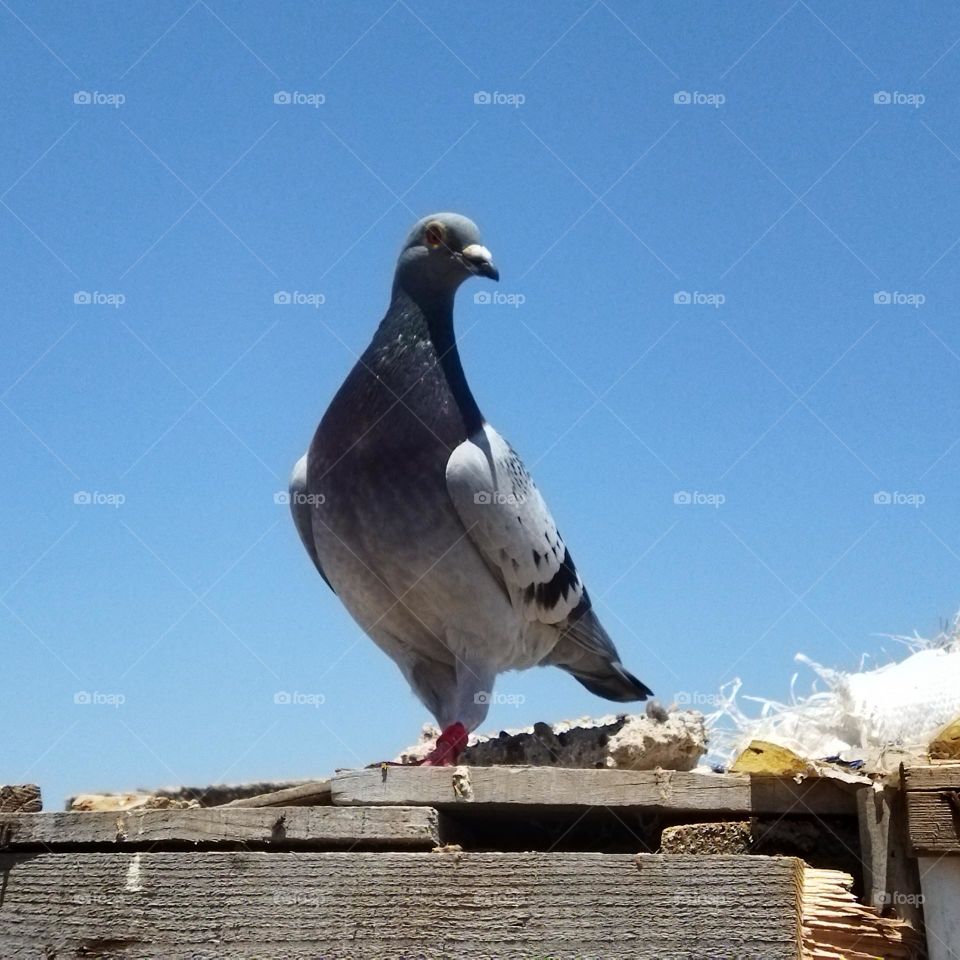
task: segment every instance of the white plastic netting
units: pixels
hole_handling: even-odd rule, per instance
[[[960,612],[950,625],[933,638],[895,636],[887,638],[903,646],[904,656],[876,668],[850,673],[825,667],[798,653],[794,658],[815,673],[808,695],[796,694],[798,674],[792,677],[789,703],[741,694],[742,683],[738,678],[721,688],[718,708],[706,717],[710,740],[708,763],[727,766],[751,740],[760,739],[784,746],[811,761],[836,756],[848,761],[863,760],[867,770],[886,770],[888,756],[924,752],[931,739],[943,726],[960,716]],[[741,706],[741,700],[760,706],[750,714]]]

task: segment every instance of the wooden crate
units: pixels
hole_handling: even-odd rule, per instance
[[[656,771],[644,772],[519,767],[387,768],[340,772],[329,781],[211,808],[0,814],[0,958],[306,958],[331,960],[469,958],[607,960],[859,958],[920,956],[908,927],[857,901],[850,876],[836,870],[811,868],[795,856],[658,854],[659,832],[664,825],[701,820],[806,818],[858,822],[858,793],[833,781]]]
[[[960,763],[946,762],[906,768],[901,772],[905,790],[911,851],[917,857],[930,960],[960,960]]]

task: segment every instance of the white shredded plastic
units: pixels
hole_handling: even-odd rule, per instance
[[[760,704],[759,715],[748,716],[737,701],[742,685],[739,678],[721,687],[719,708],[705,718],[710,738],[708,762],[726,766],[754,739],[777,743],[812,761],[836,755],[847,761],[864,760],[866,770],[885,771],[904,754],[921,754],[941,727],[960,716],[960,612],[949,628],[930,640],[917,636],[889,638],[907,646],[907,656],[874,669],[851,673],[824,667],[799,652],[794,659],[811,669],[827,688],[819,691],[815,680],[807,697],[795,694],[796,674],[792,678],[789,704],[754,696],[742,696],[743,700]]]

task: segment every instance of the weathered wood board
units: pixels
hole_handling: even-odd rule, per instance
[[[910,845],[915,855],[921,853],[960,854],[960,797],[955,801],[951,799],[951,791],[911,791],[906,794],[909,823]]]
[[[928,954],[930,960],[960,960],[960,887],[960,857],[920,857],[919,868],[924,899],[923,903]]]
[[[916,860],[909,855],[906,803],[903,792],[887,785],[880,789],[868,788],[858,793],[860,847],[863,867],[864,901],[879,909],[885,909],[906,920],[917,929],[922,929],[921,890]]]
[[[668,771],[634,771],[615,769],[567,769],[547,767],[390,767],[337,772],[331,782],[334,805],[427,805],[445,809],[487,804],[552,808],[593,806],[646,808],[748,814],[856,814],[855,792],[831,780],[811,778],[798,783],[789,778]]]
[[[137,810],[114,812],[57,812],[34,814],[0,814],[0,846],[11,849],[42,846],[51,849],[96,844],[137,845],[172,842],[211,845],[227,842],[322,848],[337,846],[430,849],[439,842],[437,811],[428,807],[386,807],[340,808],[327,807],[243,808],[225,807],[160,810]]]
[[[940,854],[960,854],[960,763],[940,763],[927,766],[910,767],[902,769],[902,779],[905,791],[910,846],[915,855],[923,853]]]
[[[316,781],[266,793],[234,800],[223,805],[233,807],[260,807],[328,805],[331,801],[331,791],[329,778],[328,780]]]
[[[728,960],[797,960],[803,878],[801,862],[790,858],[582,854],[168,852],[160,853],[85,853],[0,856],[4,893],[0,909],[0,957],[103,956],[161,960],[232,958],[338,960],[462,960],[540,960]]]
[[[902,768],[901,773],[903,786],[907,791],[920,790],[941,790],[945,789],[960,790],[960,763],[941,763]]]

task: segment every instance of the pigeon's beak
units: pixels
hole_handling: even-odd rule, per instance
[[[485,247],[479,244],[469,244],[462,252],[462,261],[472,273],[489,278],[495,281],[499,281],[499,272],[495,266],[490,251]]]

